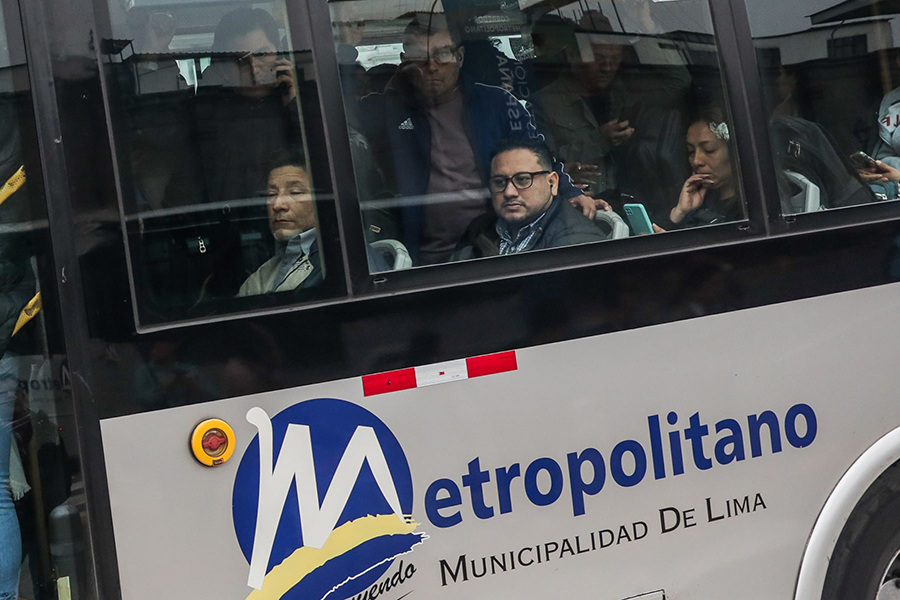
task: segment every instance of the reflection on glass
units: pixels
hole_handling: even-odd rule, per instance
[[[14,332],[19,333],[18,321],[22,312],[35,295],[37,288],[34,274],[31,267],[28,236],[15,231],[15,225],[22,225],[29,206],[23,199],[27,194],[22,188],[24,178],[19,170],[24,167],[17,115],[7,96],[0,100],[0,112],[3,116],[0,134],[5,142],[4,150],[6,158],[0,166],[0,178],[11,178],[11,183],[0,190],[0,220],[6,231],[0,234],[0,597],[17,598],[22,551],[21,537],[15,502],[21,500],[27,488],[21,454],[13,436],[13,422],[19,378],[17,357],[8,351]]]
[[[784,214],[795,214],[898,199],[900,188],[900,146],[894,138],[897,127],[892,110],[900,95],[896,90],[900,68],[894,48],[898,24],[896,5],[879,0],[849,3],[836,0],[801,0],[784,4],[772,0],[747,0],[767,108],[771,116],[770,137]]]
[[[422,4],[414,11],[379,1],[329,3],[351,139],[359,140],[352,155],[367,236],[373,220],[378,218],[410,255],[414,266],[435,264],[474,255],[506,254],[498,244],[473,253],[471,241],[505,222],[487,180],[495,173],[496,146],[512,137],[544,139],[551,150],[557,202],[575,209],[590,233],[589,240],[577,236],[563,245],[626,236],[628,229],[620,219],[625,204],[641,204],[649,218],[673,228],[745,219],[744,205],[729,167],[728,185],[717,190],[709,180],[695,180],[704,190],[695,206],[676,223],[668,219],[691,170],[684,142],[693,117],[712,107],[726,107],[708,6],[700,2],[624,3],[615,13],[574,3],[556,8],[451,0]],[[534,179],[545,187],[550,173]],[[594,209],[600,208],[601,217],[592,223]],[[703,206],[717,218],[701,215]],[[514,249],[516,231],[508,231]]]
[[[62,332],[52,326],[60,320],[54,312],[53,267],[30,88],[20,23],[0,11],[0,204],[0,598],[54,598],[58,582],[69,587],[74,597],[87,597],[91,581],[86,571],[90,554],[85,532],[85,501],[77,457],[69,454],[77,449],[72,400],[66,388],[64,358],[60,353]],[[50,289],[41,289],[41,282],[51,282]]]
[[[291,32],[283,0],[259,3],[208,3],[189,1],[161,5],[139,1],[126,11],[118,1],[109,2],[114,39],[104,40],[105,64],[114,116],[113,127],[119,149],[122,195],[136,301],[141,321],[152,323],[232,311],[247,304],[236,303],[235,297],[304,290],[304,295],[282,299],[289,302],[338,293],[327,286],[321,221],[334,228],[328,161],[308,38],[308,23],[301,21],[305,31]],[[271,267],[294,256],[294,241],[280,237],[281,221],[270,217],[289,203],[267,201],[268,191],[276,182],[273,172],[289,166],[302,172],[306,208],[313,225],[302,227],[304,264],[317,266],[301,284],[293,285],[297,273],[274,284],[281,271]],[[288,164],[272,165],[290,155]]]

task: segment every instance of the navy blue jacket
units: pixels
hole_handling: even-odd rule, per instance
[[[373,156],[379,162],[389,195],[405,197],[426,195],[430,173],[431,130],[428,118],[418,102],[411,84],[400,80],[396,87],[379,94],[370,94],[361,100],[359,121],[372,149]],[[530,113],[514,96],[502,88],[483,84],[460,77],[460,88],[463,95],[467,118],[464,124],[485,183],[490,171],[491,153],[501,139],[516,135],[541,136]],[[415,260],[418,254],[424,210],[422,204],[414,204],[403,208],[400,213],[402,240]],[[575,187],[560,163],[555,163],[554,168],[560,175],[559,196],[568,199],[581,195],[581,191]]]

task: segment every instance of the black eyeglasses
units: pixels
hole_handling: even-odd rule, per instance
[[[404,54],[404,59],[409,62],[416,63],[426,63],[430,60],[438,64],[447,64],[458,61],[458,47],[449,47],[445,46],[431,50],[430,54],[420,53],[415,51]]]
[[[493,193],[503,192],[511,180],[516,190],[525,190],[531,187],[533,184],[535,176],[549,174],[553,171],[545,170],[533,172],[522,172],[516,173],[509,177],[503,176],[493,176],[488,179],[488,188]]]

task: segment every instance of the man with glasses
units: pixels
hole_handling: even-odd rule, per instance
[[[539,137],[531,116],[512,94],[503,89],[474,82],[459,75],[466,54],[455,31],[449,27],[445,17],[439,14],[422,14],[407,26],[403,39],[402,63],[384,94],[372,94],[362,100],[360,115],[364,130],[391,194],[414,199],[403,203],[399,216],[403,240],[416,264],[433,264],[448,261],[468,225],[474,218],[489,211],[485,190],[492,149],[500,139],[508,136]],[[590,218],[596,211],[594,201],[581,194],[558,164],[550,167],[558,169],[560,196],[577,203]]]
[[[516,136],[502,140],[497,146],[492,161],[488,185],[492,199],[493,214],[478,217],[469,226],[461,246],[452,256],[455,261],[499,255],[515,254],[527,251],[594,242],[606,239],[605,234],[575,208],[558,196],[559,174],[552,170],[552,155],[544,142],[537,139]]]
[[[275,153],[270,163],[266,191],[266,204],[270,230],[275,240],[275,253],[244,281],[238,293],[240,297],[295,290],[307,290],[321,285],[325,277],[321,254],[319,249],[318,220],[314,195],[306,159],[298,150],[283,150]],[[372,272],[389,271],[391,267],[379,251],[372,249],[367,253],[369,267]]]
[[[267,181],[266,203],[270,229],[276,242],[276,253],[245,280],[237,296],[250,296],[268,293],[311,288],[320,285],[324,277],[318,243],[316,209],[305,158],[297,152],[281,151],[273,158]]]

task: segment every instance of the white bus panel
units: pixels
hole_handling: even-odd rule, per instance
[[[804,550],[828,496],[857,457],[899,425],[895,345],[900,336],[900,286],[896,284],[607,335],[518,350],[495,374],[478,377],[462,361],[395,375],[391,385],[411,388],[379,394],[387,378],[374,379],[365,396],[362,377],[105,420],[102,429],[123,597],[128,600],[159,597],[192,600],[214,593],[218,599],[427,599],[660,598],[753,600],[793,598]],[[191,454],[187,441],[196,423],[214,416],[235,428],[234,458],[218,467],[202,467]]]

